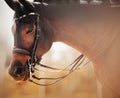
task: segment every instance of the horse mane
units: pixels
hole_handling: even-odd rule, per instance
[[[38,3],[38,6],[37,3],[36,4],[34,2],[41,2],[47,3],[49,5],[55,5],[59,4],[57,5],[64,4],[74,4],[78,5],[81,4],[82,6],[82,3],[79,3],[83,0],[34,0],[34,1],[33,3],[31,2],[34,6],[35,5],[36,8],[34,9],[38,12],[40,12],[41,8]],[[119,7],[116,5],[120,5],[120,0],[98,0],[103,2],[100,4],[98,2],[98,5],[104,6],[108,6],[113,5]],[[35,12],[30,10],[25,10],[23,6],[23,9],[21,10],[16,11],[14,15],[14,18],[17,18],[21,16],[26,14],[26,15],[32,12]],[[93,3],[90,3],[94,0],[85,0],[84,1],[89,3],[86,5],[85,3],[86,7],[88,4],[90,5]],[[95,1],[93,2],[95,2],[99,1],[97,0]]]
[[[82,2],[83,0],[38,0],[34,0],[34,2],[44,2],[49,4],[54,3],[54,4],[67,3],[75,3],[78,4],[76,3],[80,4],[80,1]],[[120,4],[120,0],[95,0],[97,1],[95,2],[100,1],[104,4]],[[94,0],[84,0],[84,1],[84,2],[88,2],[89,3],[93,1]]]

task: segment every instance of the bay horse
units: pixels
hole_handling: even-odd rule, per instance
[[[38,0],[42,2],[30,2],[26,0],[20,0],[16,1],[12,0],[5,0],[8,5],[15,11],[14,18],[14,23],[12,27],[12,31],[14,36],[14,46],[13,53],[11,61],[9,68],[9,74],[16,80],[23,81],[28,80],[30,76],[30,72],[34,72],[34,65],[40,61],[42,56],[51,48],[53,42],[60,41],[76,49],[79,51],[92,61],[96,75],[96,76],[106,87],[110,89],[114,96],[114,98],[120,98],[120,59],[119,61],[120,55],[120,8],[119,4],[120,4],[119,0],[99,0],[100,2],[96,2],[97,0],[89,0],[86,4],[80,4],[79,0],[56,0],[56,2],[51,0],[46,0],[43,2],[40,0]],[[82,54],[78,59],[84,58]],[[35,75],[34,78],[38,78]],[[112,2],[107,1],[113,1]]]

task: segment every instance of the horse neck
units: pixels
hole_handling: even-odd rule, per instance
[[[114,8],[99,7],[87,6],[88,7],[81,6],[75,5],[77,6],[64,6],[64,4],[61,8],[61,6],[56,7],[47,7],[50,8],[46,10],[47,12],[46,17],[47,17],[49,21],[53,32],[54,32],[55,36],[55,41],[60,41],[65,43],[76,49],[84,54],[90,59],[92,60],[103,54],[105,50],[110,46],[116,37],[118,31],[117,31],[119,27],[118,26],[119,20],[118,20],[120,15],[119,15],[117,10]]]
[[[67,44],[81,52],[86,56],[94,63],[94,67],[96,74],[101,81],[106,84],[107,84],[108,87],[113,88],[113,91],[117,92],[119,95],[120,89],[120,77],[119,79],[120,73],[119,69],[120,59],[119,61],[120,55],[120,43],[120,20],[119,7],[118,10],[113,8],[99,8],[101,9],[93,8],[95,9],[89,8],[85,8],[81,7],[81,8],[74,6],[73,9],[69,10],[69,8],[63,7],[59,8],[59,10],[58,11],[57,7],[50,11],[48,8],[46,11],[47,12],[46,16],[50,24],[52,30],[55,36],[54,41],[61,41]]]
[[[67,44],[72,47],[76,49],[89,57],[89,55],[91,59],[100,53],[109,47],[112,43],[116,37],[117,33],[118,32],[113,32],[115,33],[111,32],[115,30],[112,30],[112,25],[110,25],[106,24],[106,26],[103,24],[96,24],[96,25],[100,26],[96,28],[93,27],[93,26],[86,24],[83,23],[83,25],[81,24],[77,24],[77,22],[70,20],[67,21],[66,19],[62,21],[57,21],[57,23],[54,23],[54,32],[56,32],[57,33],[55,37],[55,41],[60,41]],[[98,28],[100,27],[101,27],[102,28]],[[114,28],[116,28],[115,26]]]

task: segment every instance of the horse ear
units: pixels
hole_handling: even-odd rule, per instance
[[[9,0],[5,0],[5,1],[8,5],[9,7],[15,11],[20,10],[22,7],[18,1]]]
[[[30,10],[35,12],[35,6],[30,2],[26,0],[19,0],[19,2],[23,5],[25,9]]]

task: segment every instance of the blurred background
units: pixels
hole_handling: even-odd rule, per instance
[[[0,98],[62,98],[60,97],[65,98],[111,98],[107,91],[102,86],[96,78],[94,72],[93,66],[92,63],[89,63],[85,66],[81,67],[81,69],[74,72],[70,75],[64,79],[57,83],[53,85],[46,87],[38,86],[32,83],[26,82],[24,82],[20,83],[13,80],[8,74],[7,69],[9,65],[10,60],[13,46],[13,37],[11,32],[11,28],[13,21],[13,12],[7,5],[4,1],[5,0],[1,0],[0,5],[0,51]],[[55,65],[60,67],[61,66],[69,65],[71,63],[80,55],[80,53],[74,49],[62,43],[58,42],[59,43],[54,43],[51,49],[48,53],[44,55],[42,62],[43,63],[47,65]],[[48,75],[51,76],[51,77],[56,75],[44,72],[38,72],[39,76],[43,77]],[[59,75],[63,75],[64,73],[60,72]],[[42,81],[42,83],[46,83],[46,81]],[[84,60],[87,61],[88,61],[88,59]]]

